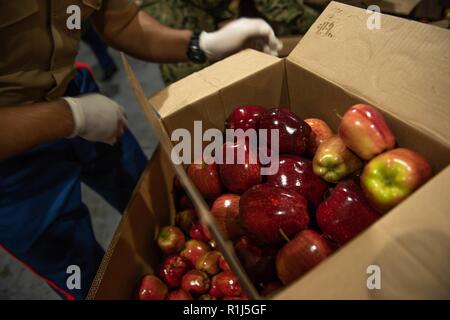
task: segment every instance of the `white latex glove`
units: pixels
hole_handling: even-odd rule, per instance
[[[70,137],[79,136],[87,140],[94,142],[101,142],[112,145],[116,142],[119,137],[123,134],[124,130],[128,125],[126,112],[119,104],[103,95],[97,93],[84,95],[77,97],[63,97],[68,103],[72,112],[75,125],[75,129]]]
[[[236,52],[246,47],[254,47],[255,42],[259,41],[260,49],[269,54],[276,55],[282,48],[282,43],[276,37],[273,30],[268,23],[261,19],[245,18],[241,18],[226,25],[221,29],[217,31],[209,33],[204,31],[200,34],[199,43],[200,47],[206,54],[208,60],[213,61],[219,60]]]

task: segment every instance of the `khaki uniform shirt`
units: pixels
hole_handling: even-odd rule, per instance
[[[55,99],[62,96],[74,75],[74,66],[75,58],[78,52],[81,31],[77,29],[71,30],[67,27],[67,20],[72,13],[66,13],[69,5],[78,5],[81,10],[81,21],[91,16],[94,20],[102,14],[111,10],[124,10],[130,15],[134,16],[136,9],[132,0],[8,0],[2,1],[0,3],[0,106],[15,105]]]

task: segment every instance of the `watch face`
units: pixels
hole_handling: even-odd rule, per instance
[[[191,40],[189,44],[188,53],[187,51],[187,56],[189,60],[195,63],[202,63],[206,62],[206,56],[202,49],[200,48],[199,43],[199,33],[197,32],[193,32]]]

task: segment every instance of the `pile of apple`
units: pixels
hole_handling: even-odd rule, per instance
[[[288,110],[279,108],[267,109],[256,106],[244,106],[236,108],[224,124],[227,129],[279,129],[279,170],[275,175],[261,176],[261,164],[250,163],[252,149],[246,147],[246,164],[191,164],[188,169],[188,175],[199,191],[211,205],[211,213],[224,237],[233,241],[236,253],[256,288],[266,295],[294,281],[313,268],[368,227],[384,214],[405,199],[432,176],[430,164],[421,156],[412,150],[396,147],[396,140],[385,119],[374,107],[362,103],[348,108],[341,121],[336,135],[324,120],[316,119],[302,119]],[[191,246],[188,240],[179,256],[190,260],[197,270],[187,272],[181,280],[181,288],[189,293],[194,293],[184,278],[198,277],[197,282],[206,281],[206,274],[213,275],[219,270],[207,271],[186,252]],[[195,218],[186,219],[187,212],[195,216],[188,198],[183,194],[175,196],[181,211],[178,215],[179,226],[183,229],[190,226],[189,236],[200,241],[190,225]],[[224,155],[246,142],[236,141],[223,144]],[[218,278],[233,275],[225,267],[222,272],[212,278],[211,289],[217,286]],[[197,221],[195,230],[201,230],[203,235],[208,234]],[[223,258],[218,251],[209,251],[214,255]],[[214,296],[210,290],[207,295]]]

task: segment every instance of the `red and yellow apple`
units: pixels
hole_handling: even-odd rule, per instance
[[[395,138],[393,134],[381,113],[371,106],[366,104],[358,104],[351,107],[344,115],[342,119],[338,130],[339,134],[345,145],[360,157],[365,160],[370,160],[375,156],[387,150],[394,148],[395,144]]]

